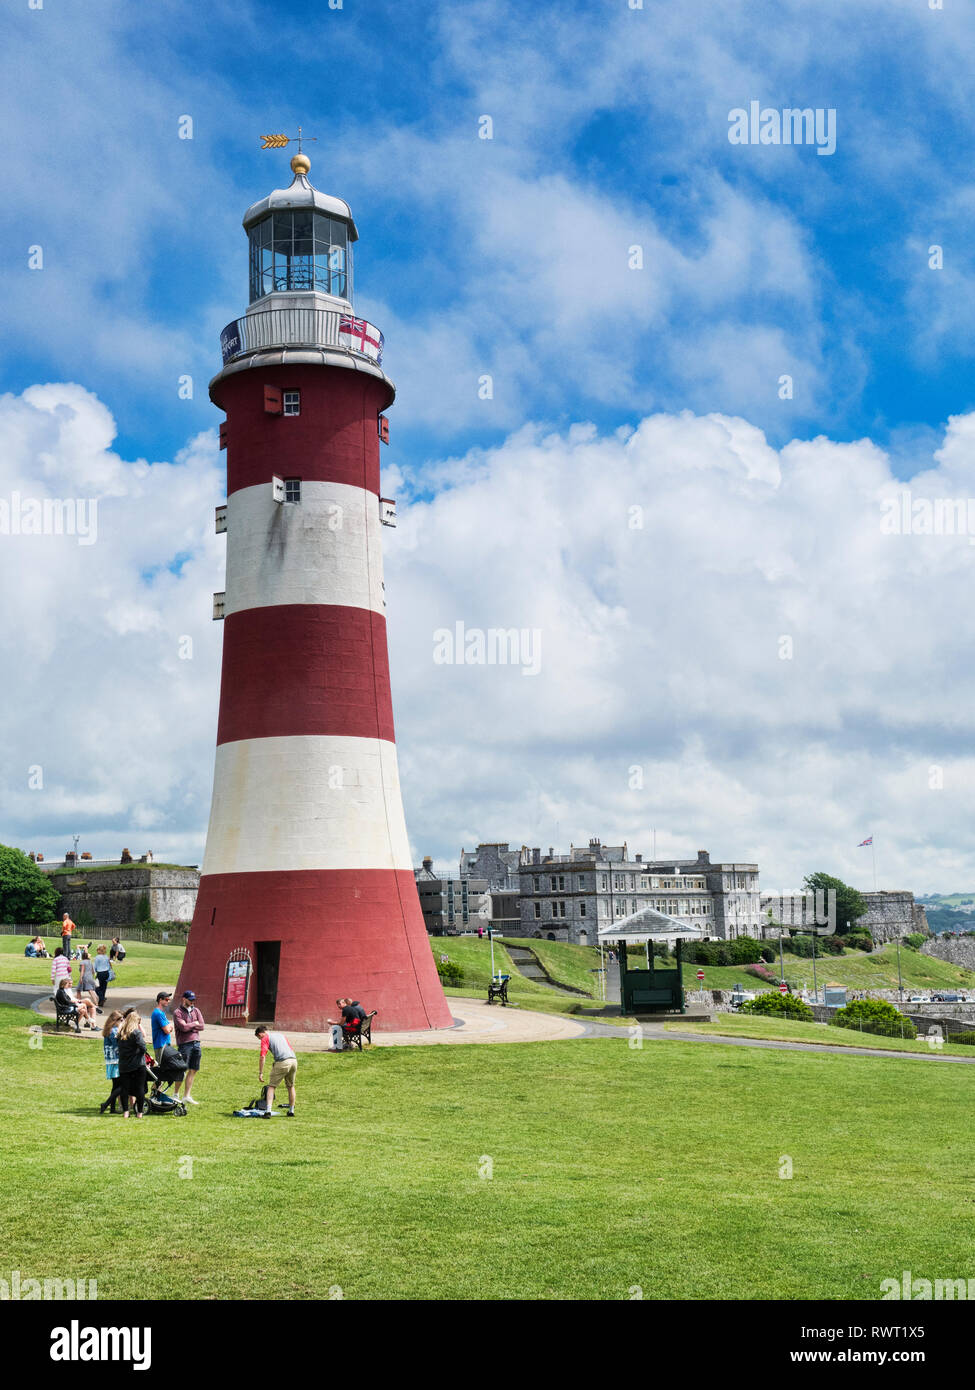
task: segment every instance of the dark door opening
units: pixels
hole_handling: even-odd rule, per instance
[[[256,1022],[269,1022],[274,1020],[275,1014],[281,943],[277,941],[255,942],[256,952],[256,996],[255,1000]]]

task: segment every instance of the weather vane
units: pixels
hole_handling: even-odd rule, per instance
[[[261,137],[263,141],[261,149],[283,148],[292,141],[297,141],[299,154],[302,153],[302,142],[316,142],[318,137],[303,137],[302,126],[298,126],[298,133],[296,137],[289,137],[283,134],[266,134]]]

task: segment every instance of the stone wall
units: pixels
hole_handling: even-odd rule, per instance
[[[867,903],[867,914],[856,922],[856,929],[867,929],[876,943],[883,943],[914,933],[928,933],[929,929],[924,907],[915,902],[913,893],[905,891],[864,892],[863,896]]]
[[[76,922],[80,913],[88,911],[96,924],[90,931],[103,930],[137,923],[140,900],[148,895],[151,918],[156,921],[188,922],[192,919],[200,877],[199,870],[186,868],[168,869],[139,865],[92,871],[78,870],[52,875],[51,882],[59,894],[58,917],[66,910]]]
[[[921,947],[922,954],[929,955],[961,967],[975,971],[975,934],[950,938],[942,936],[934,936]]]

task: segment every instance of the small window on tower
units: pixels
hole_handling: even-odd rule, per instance
[[[283,394],[283,414],[286,416],[296,416],[300,414],[300,391],[296,390],[290,391],[286,390]]]
[[[301,479],[284,479],[285,494],[284,499],[285,503],[300,503],[301,499]]]

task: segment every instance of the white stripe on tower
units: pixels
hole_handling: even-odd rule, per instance
[[[369,609],[380,614],[384,612],[381,524],[376,494],[362,488],[335,482],[304,481],[299,506],[275,502],[268,484],[253,485],[231,493],[227,505],[228,540],[225,615],[261,606],[292,604],[331,604]]]
[[[213,805],[202,874],[242,873],[350,869],[412,870],[412,863],[402,807],[395,745],[385,740],[336,736],[294,736],[246,739],[217,746]]]

